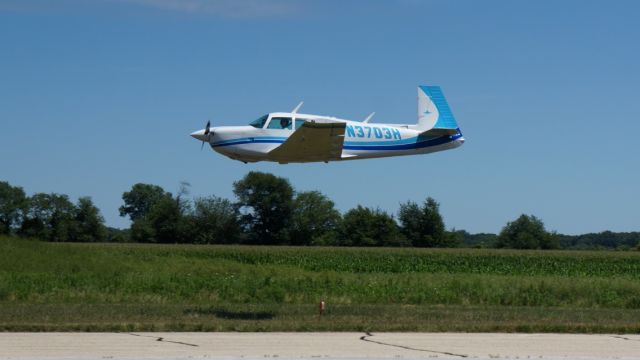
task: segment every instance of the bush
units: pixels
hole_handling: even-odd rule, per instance
[[[385,212],[378,209],[374,210],[358,205],[357,207],[348,211],[344,216],[339,234],[340,245],[351,246],[409,246],[410,242],[400,233],[398,226],[393,218]]]
[[[559,247],[557,236],[555,234],[547,232],[542,221],[534,216],[522,214],[519,218],[514,221],[508,223],[502,230],[498,237],[496,245],[499,248],[530,249],[554,249]]]

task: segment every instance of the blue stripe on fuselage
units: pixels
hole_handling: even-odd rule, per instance
[[[382,144],[378,145],[368,145],[364,146],[358,145],[344,145],[343,148],[347,150],[371,150],[369,151],[378,150],[407,150],[423,148],[433,146],[441,145],[447,143],[452,142],[462,137],[461,133],[453,136],[443,136],[426,140],[416,141],[412,143],[401,144],[397,145],[386,145]],[[413,138],[414,140],[418,140],[418,138]]]
[[[216,142],[211,145],[213,147],[221,147],[225,146],[252,143],[282,143],[288,138],[284,137],[244,137],[242,138],[233,139]]]
[[[460,133],[452,136],[444,136],[428,139],[421,139],[417,137],[402,140],[390,141],[365,142],[349,141],[345,141],[343,145],[343,149],[348,150],[367,150],[371,151],[390,150],[408,150],[440,145],[457,140],[463,136]],[[217,142],[212,144],[212,147],[219,147],[255,143],[283,143],[288,138],[282,137],[245,137]]]
[[[344,141],[344,146],[376,146],[385,145],[385,146],[405,144],[412,144],[418,142],[418,137],[414,137],[401,140],[389,140],[391,141],[386,140],[380,141],[382,140],[376,141]]]

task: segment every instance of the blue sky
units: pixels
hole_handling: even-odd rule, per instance
[[[53,192],[92,197],[110,226],[127,227],[129,222],[118,214],[122,193],[138,182],[154,183],[175,192],[182,180],[190,182],[192,196],[213,194],[233,199],[232,183],[252,170],[264,171],[288,178],[297,190],[319,190],[334,200],[341,212],[360,204],[396,212],[400,202],[433,197],[440,202],[447,226],[474,232],[498,232],[505,223],[524,213],[540,216],[550,230],[571,234],[600,231],[639,231],[640,166],[637,136],[640,125],[640,24],[637,20],[640,3],[633,1],[397,1],[119,0],[0,0],[0,179],[25,188],[26,193]],[[188,136],[211,118],[214,125],[243,125],[269,111],[287,111],[304,99],[303,112],[359,119],[376,110],[375,122],[416,122],[416,86],[422,84],[441,85],[468,142],[460,149],[428,155],[324,164],[281,165],[268,163],[245,164],[217,155]]]

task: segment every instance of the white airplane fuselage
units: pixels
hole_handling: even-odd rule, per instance
[[[291,112],[276,112],[265,115],[245,126],[220,126],[196,131],[191,136],[210,145],[213,150],[232,159],[246,162],[273,161],[281,163],[353,160],[429,153],[456,148],[464,144],[464,139],[440,88],[436,86],[419,86],[418,91],[418,123],[410,125],[397,124],[369,123],[372,114],[362,122],[309,114],[301,114],[297,112],[302,103]]]
[[[424,154],[456,148],[463,144],[464,139],[461,133],[436,137],[420,137],[421,131],[412,129],[410,125],[368,123],[311,115],[296,114],[297,118],[322,119],[345,122],[346,126],[341,160],[350,160],[419,154]],[[226,126],[210,128],[213,135],[209,139],[209,144],[213,150],[232,159],[246,162],[269,161],[269,152],[279,146],[292,134],[295,129],[280,129],[258,128],[249,125],[245,126]],[[291,117],[292,113],[271,113],[268,122],[272,118]]]

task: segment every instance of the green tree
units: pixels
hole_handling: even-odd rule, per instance
[[[491,248],[495,247],[497,236],[496,234],[486,233],[481,233],[471,234],[464,230],[460,230],[453,229],[449,233],[455,235],[460,241],[460,245],[469,248]]]
[[[290,234],[291,244],[298,245],[309,245],[314,243],[322,238],[328,233],[337,229],[341,219],[340,213],[334,207],[334,202],[318,191],[308,191],[297,194],[293,202],[293,211],[291,221]]]
[[[465,236],[466,231],[462,230],[457,230],[454,228],[449,231],[445,231],[444,236],[444,247],[452,248],[455,247],[460,247],[464,244]]]
[[[338,241],[340,245],[351,246],[406,246],[410,244],[400,232],[394,218],[385,212],[378,209],[374,210],[358,205],[357,207],[348,211],[344,216],[341,224]]]
[[[149,243],[156,242],[155,232],[150,222],[145,218],[140,218],[133,222],[132,222],[129,233],[130,239],[132,242],[143,243]]]
[[[242,179],[233,184],[233,190],[238,200],[236,205],[241,213],[241,221],[249,233],[251,242],[263,244],[270,244],[287,243],[287,228],[291,219],[293,195],[294,191],[288,180],[271,174],[251,171]]]
[[[104,242],[107,238],[107,230],[104,224],[104,219],[100,213],[100,211],[93,203],[90,197],[80,197],[75,210],[74,222],[75,220],[73,235],[71,241],[86,242]]]
[[[239,217],[238,210],[229,200],[213,196],[203,197],[194,199],[193,210],[190,216],[190,223],[192,224],[193,234],[192,238],[194,242],[204,244],[213,244],[236,243],[240,242],[242,235],[242,230],[239,221]]]
[[[162,187],[155,185],[141,183],[137,183],[132,187],[130,191],[123,193],[122,198],[125,204],[119,208],[120,216],[129,216],[131,220],[135,222],[137,220],[145,217],[150,212],[152,207],[163,198],[170,194],[164,191]]]
[[[183,204],[178,198],[174,199],[170,194],[166,194],[153,205],[144,219],[136,220],[146,222],[153,230],[153,242],[164,243],[181,243],[190,241],[183,230],[184,212]]]
[[[120,243],[130,242],[131,240],[131,229],[124,229],[109,227],[107,227],[107,241],[111,242]]]
[[[410,201],[400,205],[399,218],[403,233],[413,246],[420,247],[453,247],[458,245],[457,236],[448,236],[445,232],[445,226],[442,217],[439,212],[439,205],[433,198],[428,197],[421,207],[414,202]]]
[[[129,216],[132,221],[130,232],[131,240],[135,242],[151,242],[170,243],[181,242],[179,237],[180,233],[178,228],[179,224],[182,219],[182,207],[183,203],[181,199],[182,191],[186,191],[184,184],[177,199],[174,199],[171,193],[167,192],[160,186],[150,184],[138,183],[133,185],[130,191],[123,193],[122,197],[124,204],[119,209],[121,216]]]
[[[547,232],[542,221],[535,216],[522,214],[515,220],[509,223],[501,230],[496,243],[497,248],[532,249],[554,249],[559,247],[557,236],[555,234]]]
[[[20,234],[26,236],[37,237],[49,241],[59,242],[64,241],[70,241],[75,231],[75,220],[76,208],[74,204],[70,202],[67,195],[37,193],[28,199],[26,213],[20,229]]]
[[[2,181],[0,184],[0,234],[10,234],[14,228],[18,227],[19,225],[27,203],[26,195],[21,187],[13,187],[8,182]]]

